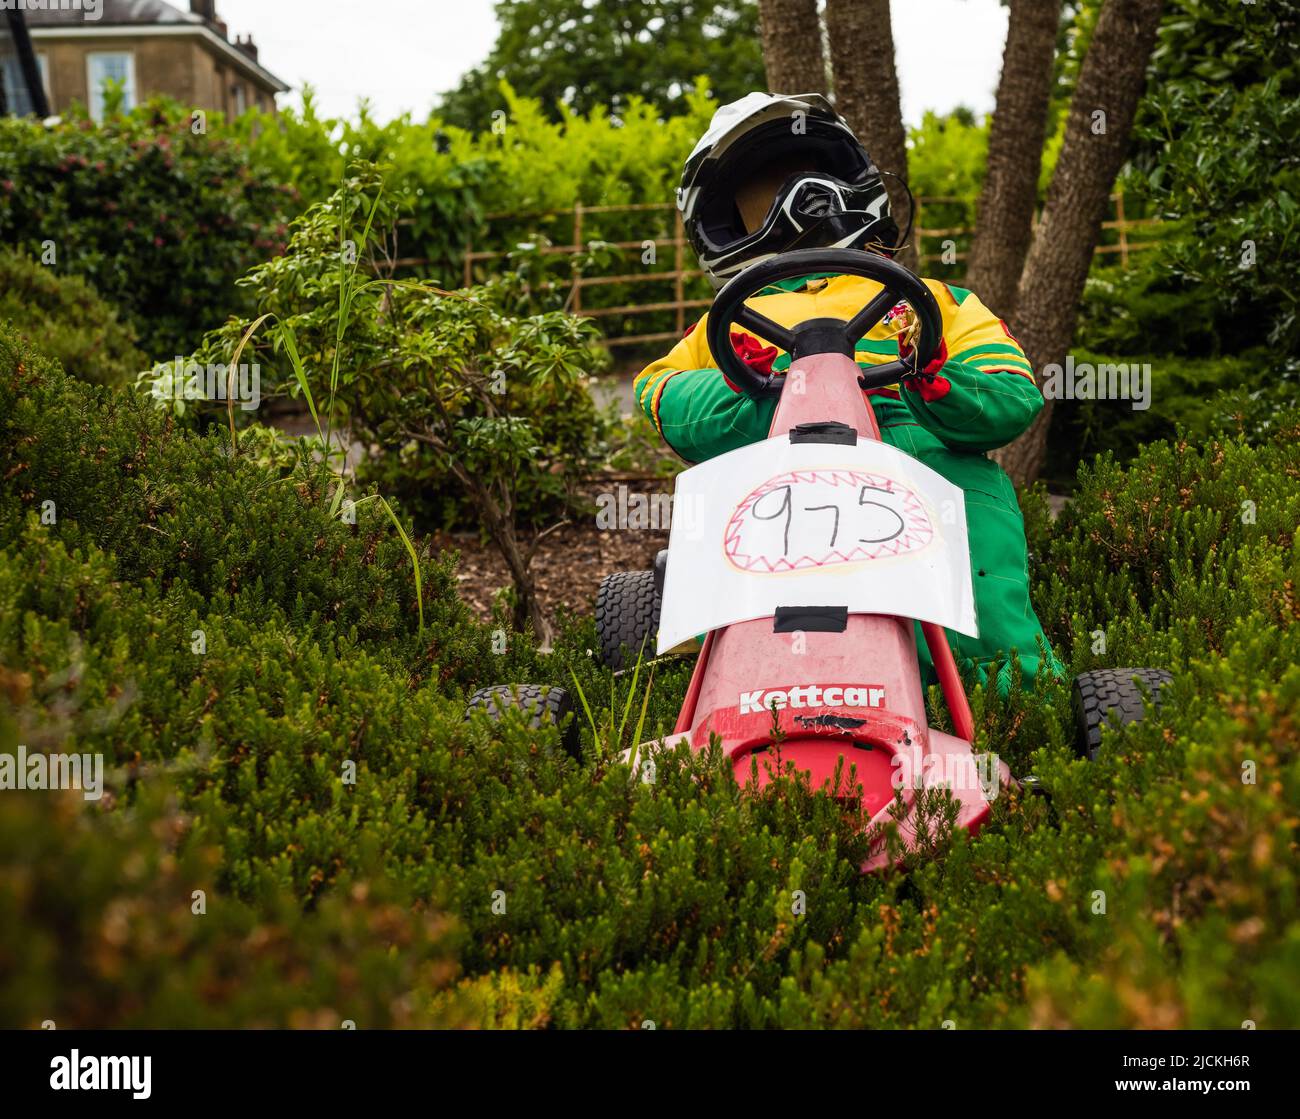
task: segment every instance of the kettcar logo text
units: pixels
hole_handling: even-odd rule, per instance
[[[83,1055],[74,1048],[69,1056],[56,1056],[51,1061],[50,1088],[56,1090],[131,1090],[134,1099],[148,1099],[151,1094],[151,1056],[118,1057]]]
[[[770,711],[773,706],[779,709],[834,708],[879,708],[885,704],[885,688],[876,686],[824,686],[812,684],[784,689],[758,690],[740,693],[739,714],[746,715]]]

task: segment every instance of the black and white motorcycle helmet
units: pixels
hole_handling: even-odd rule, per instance
[[[898,227],[891,217],[887,192],[877,167],[851,130],[822,95],[780,95],[755,92],[719,108],[687,161],[677,199],[687,235],[710,281],[716,290],[749,264],[800,247],[857,247],[870,243],[892,250],[898,239]],[[746,229],[736,203],[737,190],[756,172],[789,160],[817,170],[795,170],[780,187],[762,225],[751,234]]]

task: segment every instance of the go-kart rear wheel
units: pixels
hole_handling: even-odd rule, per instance
[[[661,599],[653,570],[615,573],[605,577],[600,584],[595,605],[595,618],[600,647],[600,658],[602,665],[618,670],[635,665],[638,655],[647,660],[654,656],[660,616]]]
[[[479,689],[472,694],[467,705],[465,715],[468,719],[475,711],[484,711],[492,721],[499,721],[506,710],[521,709],[530,716],[528,724],[532,729],[540,728],[546,721],[555,724],[560,730],[561,744],[565,751],[576,758],[581,756],[578,723],[573,702],[564,688],[525,684],[521,685],[498,685]]]
[[[1143,668],[1095,669],[1082,673],[1075,679],[1073,689],[1073,705],[1076,727],[1076,750],[1079,755],[1095,761],[1101,742],[1102,728],[1108,723],[1110,711],[1115,711],[1121,725],[1140,722],[1145,714],[1144,692],[1150,696],[1153,709],[1159,709],[1162,688],[1172,680],[1172,674],[1162,669]]]

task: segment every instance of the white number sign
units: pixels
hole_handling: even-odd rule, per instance
[[[850,613],[882,613],[930,621],[973,636],[977,633],[962,490],[898,449],[868,439],[851,446],[773,439],[750,445],[689,469],[678,476],[658,645],[661,653],[697,634],[744,620],[773,615],[779,606],[845,606]]]

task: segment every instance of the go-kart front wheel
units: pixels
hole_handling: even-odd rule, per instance
[[[595,621],[599,639],[601,665],[618,670],[636,664],[638,654],[646,661],[654,657],[660,616],[661,598],[654,571],[617,572],[605,577],[600,584],[595,605]]]
[[[578,723],[573,702],[564,688],[525,684],[521,685],[499,685],[478,689],[470,696],[465,713],[467,720],[475,711],[484,711],[492,721],[499,721],[507,710],[516,709],[524,711],[529,717],[528,726],[535,729],[550,721],[560,729],[562,748],[574,758],[581,757]]]
[[[1076,727],[1076,750],[1080,757],[1095,760],[1101,744],[1102,727],[1106,726],[1113,710],[1122,725],[1140,722],[1146,713],[1145,696],[1149,695],[1153,709],[1158,709],[1161,701],[1161,691],[1173,678],[1167,670],[1148,668],[1096,669],[1082,673],[1075,679],[1073,689],[1073,705]]]

